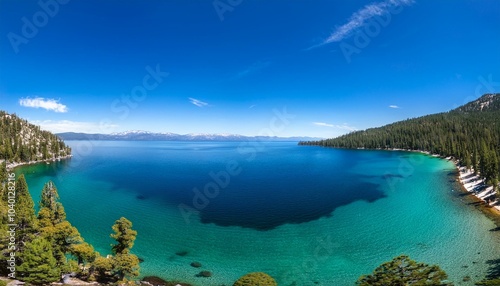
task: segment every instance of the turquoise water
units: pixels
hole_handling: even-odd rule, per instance
[[[23,167],[17,170],[26,174],[30,191],[37,202],[43,185],[48,179],[55,182],[70,221],[101,254],[109,253],[111,227],[116,219],[125,216],[133,222],[138,235],[133,252],[145,261],[141,265],[141,276],[153,275],[168,279],[177,279],[197,285],[231,285],[239,277],[249,272],[264,271],[275,277],[280,285],[353,285],[359,276],[371,272],[376,266],[400,254],[406,254],[419,261],[440,265],[457,285],[470,285],[484,276],[488,268],[486,260],[500,258],[499,232],[490,232],[496,226],[483,215],[463,202],[456,189],[453,163],[417,153],[382,151],[344,150],[299,146],[292,142],[140,142],[68,141],[75,155],[71,160]],[[209,278],[195,277],[202,270],[212,271],[213,276]],[[195,260],[204,266],[198,269],[188,265]],[[462,282],[462,278],[469,275],[473,282]],[[179,252],[187,252],[185,256],[175,255]]]

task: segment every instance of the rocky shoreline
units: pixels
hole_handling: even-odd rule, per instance
[[[6,166],[7,170],[12,170],[17,167],[27,165],[29,165],[41,163],[48,163],[53,162],[60,161],[64,159],[67,159],[72,157],[71,153],[70,155],[56,157],[56,158],[41,160],[25,162],[17,162],[7,163]]]

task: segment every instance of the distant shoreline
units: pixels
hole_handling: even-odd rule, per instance
[[[488,217],[490,217],[500,228],[500,200],[496,200],[488,203],[485,199],[492,195],[493,186],[488,186],[481,190],[475,191],[474,188],[478,187],[484,182],[484,178],[482,178],[478,175],[473,175],[473,171],[467,170],[464,166],[460,166],[460,161],[453,157],[445,157],[439,154],[434,154],[428,151],[396,148],[378,148],[374,149],[368,148],[353,148],[331,147],[316,145],[302,145],[305,146],[314,146],[330,148],[358,150],[389,151],[398,151],[419,153],[453,162],[458,173],[457,176],[457,180],[460,184],[462,188],[462,192],[473,196],[476,200],[484,205],[479,209]]]
[[[54,158],[42,160],[25,162],[19,162],[7,163],[6,166],[7,170],[12,170],[17,167],[27,165],[29,165],[41,163],[46,163],[59,161],[65,159],[71,158],[73,155],[69,154],[71,155],[61,156]]]

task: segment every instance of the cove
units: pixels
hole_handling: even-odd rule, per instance
[[[275,277],[281,285],[352,285],[360,275],[369,273],[381,263],[403,253],[416,260],[439,265],[448,273],[452,281],[468,286],[483,277],[488,269],[487,261],[500,258],[499,233],[488,231],[496,226],[478,211],[463,202],[455,182],[455,168],[451,162],[416,153],[389,151],[344,150],[299,146],[294,142],[274,142],[262,144],[253,157],[238,151],[239,142],[143,142],[93,141],[91,150],[66,161],[22,167],[15,171],[25,173],[35,203],[46,180],[54,180],[69,220],[79,229],[83,237],[102,254],[109,253],[111,225],[123,215],[133,222],[139,236],[132,251],[145,261],[141,265],[141,276],[155,275],[170,280],[176,279],[198,285],[230,285],[239,277],[249,272],[264,271]],[[206,207],[198,208],[193,204],[196,189],[203,193],[206,185],[211,183],[218,184],[218,192],[211,186]],[[210,175],[228,171],[228,162],[232,162],[235,171],[226,184],[220,183]],[[192,261],[200,261],[204,269],[213,273],[211,278],[196,277],[200,270],[189,266]],[[182,204],[191,208],[189,219],[185,219],[178,207]],[[67,141],[74,151],[82,141]],[[473,278],[471,282],[461,282],[464,275]]]

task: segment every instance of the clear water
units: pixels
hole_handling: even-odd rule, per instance
[[[43,183],[52,179],[56,184],[70,221],[101,254],[109,254],[112,241],[109,237],[114,221],[123,216],[131,220],[139,234],[132,251],[145,261],[141,265],[141,276],[155,275],[165,279],[189,282],[195,285],[231,285],[239,277],[249,272],[264,271],[275,277],[279,285],[353,285],[359,276],[371,272],[376,266],[400,254],[406,254],[419,261],[440,265],[457,285],[470,285],[484,276],[488,268],[486,260],[500,258],[499,232],[490,232],[496,226],[483,215],[463,202],[456,189],[453,163],[417,153],[382,151],[342,150],[300,146],[292,142],[139,142],[69,141],[75,155],[71,160],[23,167],[16,171],[26,173],[30,191],[37,202]],[[195,277],[202,270],[212,271],[213,276],[209,278]],[[202,268],[190,267],[192,261],[201,262]],[[461,282],[464,276],[472,276],[472,282]],[[183,257],[178,252],[187,252]]]

